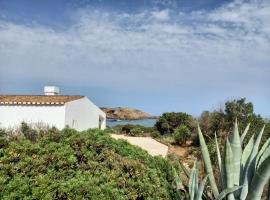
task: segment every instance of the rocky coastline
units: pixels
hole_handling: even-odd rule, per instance
[[[101,107],[102,110],[106,113],[107,117],[107,119],[114,120],[134,120],[151,119],[156,119],[157,117],[152,115],[148,113],[137,109],[120,107],[111,108],[105,107]]]

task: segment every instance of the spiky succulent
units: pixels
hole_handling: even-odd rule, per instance
[[[243,150],[243,141],[248,131],[250,125],[248,125],[241,137],[240,138],[237,122],[236,120],[230,140],[226,139],[226,141],[222,160],[217,140],[216,137],[216,144],[218,161],[220,174],[220,178],[222,183],[221,187],[224,191],[228,190],[239,189],[226,195],[228,200],[260,200],[265,185],[270,177],[270,137],[260,149],[259,148],[264,129],[264,126],[255,140],[253,135]],[[211,188],[216,199],[218,199],[220,195],[214,176],[213,170],[207,146],[199,126],[198,127],[198,131],[202,154],[206,172],[209,176]]]
[[[197,162],[195,161],[192,169],[191,172],[188,172],[188,170],[184,168],[186,170],[186,174],[189,178],[188,189],[189,195],[189,199],[192,200],[202,200],[203,193],[205,185],[207,181],[208,176],[207,176],[199,183],[198,173],[197,166]],[[182,195],[181,194],[181,190],[185,191],[185,189],[180,178],[179,177],[174,168],[173,167],[173,172],[174,174],[177,192],[178,198],[181,200],[185,199],[186,198]]]
[[[215,136],[217,155],[221,184],[220,188],[222,192],[219,192],[218,186],[217,186],[209,153],[205,140],[199,126],[198,127],[198,133],[201,149],[205,170],[207,175],[203,180],[199,186],[198,174],[195,162],[191,172],[184,168],[184,171],[189,178],[189,192],[190,200],[201,200],[202,198],[204,187],[207,179],[209,179],[211,189],[216,200],[220,200],[226,197],[227,200],[260,200],[263,192],[264,187],[268,181],[269,182],[268,195],[267,199],[270,199],[270,138],[266,141],[260,149],[259,148],[264,130],[264,126],[261,130],[256,139],[254,135],[250,138],[245,148],[243,144],[244,139],[248,132],[250,125],[249,123],[240,138],[237,121],[236,119],[230,140],[226,138],[223,155],[222,157],[221,155],[216,135]],[[179,199],[183,199],[181,195]]]

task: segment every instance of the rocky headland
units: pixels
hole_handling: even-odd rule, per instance
[[[100,108],[106,113],[107,117],[107,119],[120,120],[133,120],[148,119],[152,119],[157,117],[151,115],[151,114],[145,112],[137,109],[129,108],[118,107],[114,108],[102,107]]]

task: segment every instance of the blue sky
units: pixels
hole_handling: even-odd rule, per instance
[[[270,116],[269,100],[270,94],[270,0],[235,1],[193,0],[82,0],[59,1],[49,0],[44,1],[28,0],[0,0],[0,93],[9,94],[41,94],[43,86],[48,84],[59,86],[62,94],[79,94],[86,95],[100,106],[123,106],[139,108],[154,114],[160,114],[167,111],[181,111],[190,113],[197,116],[204,110],[211,110],[219,108],[228,100],[244,97],[253,102],[256,113],[266,117]]]

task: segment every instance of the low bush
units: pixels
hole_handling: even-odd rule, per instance
[[[159,132],[155,130],[156,131],[151,132],[150,135],[152,138],[157,138],[161,137],[160,133]]]
[[[171,164],[166,160],[160,157],[152,157],[146,151],[134,146],[123,140],[116,140],[111,138],[108,134],[103,131],[97,130],[90,130],[82,132],[78,132],[72,129],[66,128],[61,131],[53,128],[36,137],[34,141],[32,137],[24,137],[14,140],[10,139],[5,145],[0,146],[0,199],[117,199],[174,199],[174,195],[171,186]],[[24,129],[24,134],[28,132],[28,129]]]
[[[5,130],[0,128],[0,137],[6,136],[7,134]]]
[[[133,131],[135,128],[135,133],[138,132],[138,133],[142,132],[139,126],[138,128],[136,125],[126,124],[128,125],[123,125],[121,129],[121,132],[127,134],[128,135],[132,133],[132,129]],[[137,132],[136,130],[137,128]]]
[[[38,134],[37,130],[34,129],[30,127],[27,123],[23,122],[22,121],[20,128],[21,133],[23,134],[25,138],[30,140],[33,141],[31,142],[36,141]]]
[[[132,129],[131,129],[130,133],[127,135],[134,136],[139,136],[143,135],[143,131],[139,128],[134,128]]]
[[[156,132],[156,129],[153,127],[145,127],[141,125],[125,124],[127,125],[117,125],[113,127],[108,129],[107,132],[110,133],[121,134],[125,134],[131,136],[140,136],[151,135],[151,133]]]
[[[2,138],[0,135],[0,148],[2,148],[8,145],[8,143],[7,138],[2,136]]]
[[[187,140],[187,139],[191,137],[191,132],[188,127],[184,126],[186,125],[182,125],[178,127],[177,127],[174,132],[173,136],[175,141],[175,143],[180,144],[185,144]]]

